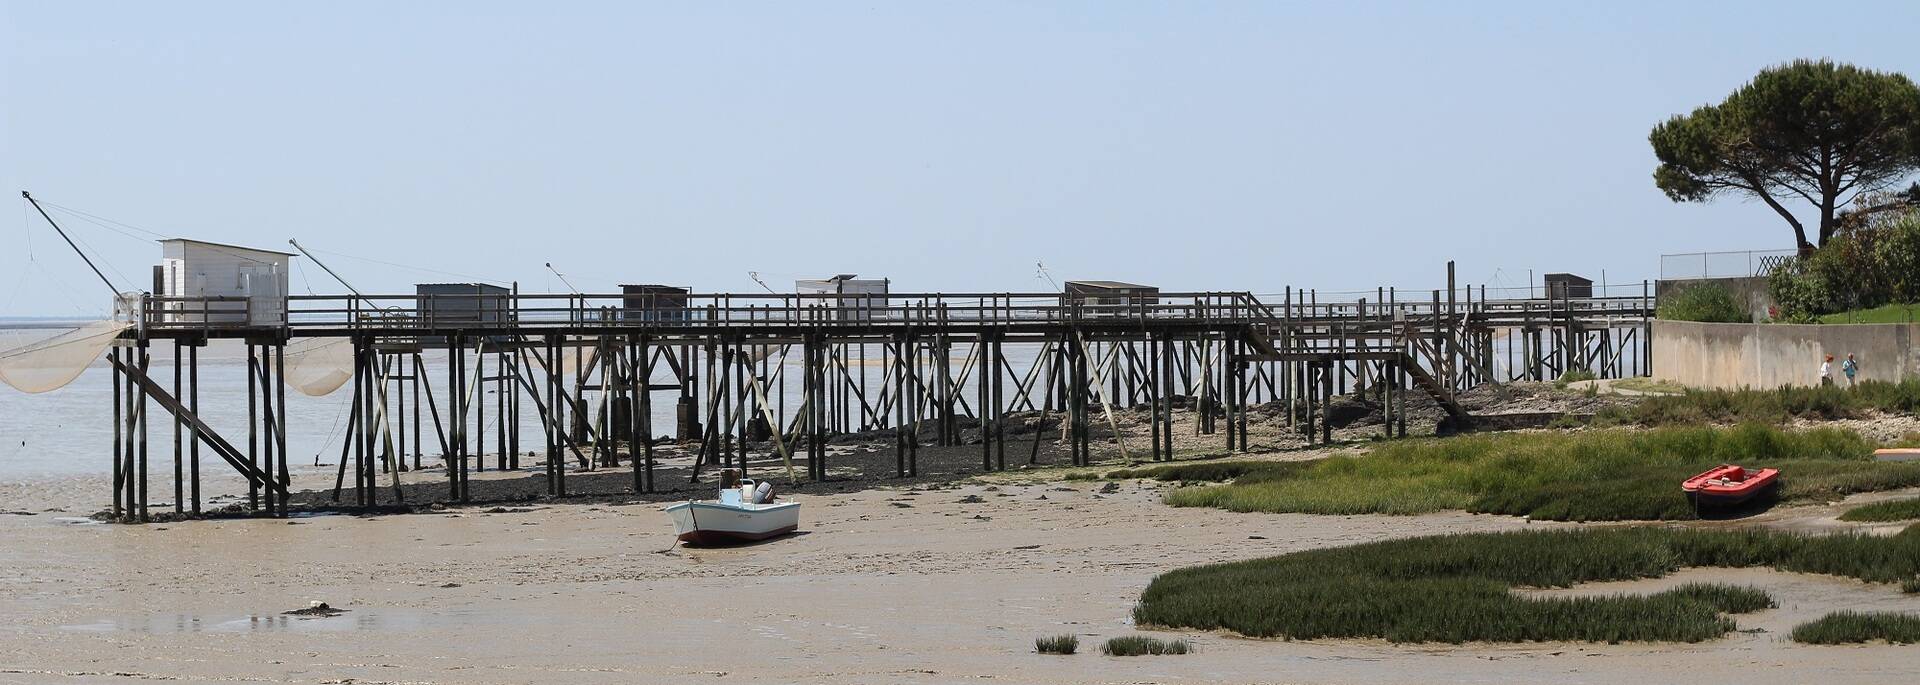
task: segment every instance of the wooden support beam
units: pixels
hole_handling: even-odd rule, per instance
[[[142,393],[164,409],[193,427],[195,433],[206,446],[224,459],[251,484],[280,495],[286,495],[285,485],[273,480],[247,460],[245,455],[235,448],[196,413],[180,403],[170,394],[147,376],[143,370],[129,365],[114,357],[109,357],[110,362],[118,372],[135,384]]]

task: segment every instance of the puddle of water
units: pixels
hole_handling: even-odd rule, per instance
[[[61,630],[73,632],[104,633],[126,632],[156,634],[201,633],[310,633],[384,631],[408,631],[480,623],[486,619],[481,613],[470,611],[442,611],[429,613],[410,610],[376,609],[357,609],[334,616],[292,616],[280,614],[251,615],[235,617],[206,617],[186,613],[162,614],[140,617],[123,617],[88,623],[62,625]]]

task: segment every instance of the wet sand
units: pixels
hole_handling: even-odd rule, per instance
[[[0,683],[104,683],[153,678],[189,682],[391,683],[608,683],[669,682],[892,683],[1199,683],[1666,682],[1680,676],[1702,683],[1880,683],[1908,679],[1920,666],[1920,647],[1809,647],[1785,642],[1784,630],[1828,605],[1913,609],[1895,588],[1770,572],[1687,570],[1685,580],[1758,578],[1784,605],[1780,610],[1737,618],[1768,630],[1695,645],[1395,645],[1374,641],[1278,642],[1191,631],[1152,631],[1193,641],[1196,654],[1112,659],[1094,653],[1100,640],[1133,632],[1128,611],[1153,575],[1184,566],[1406,536],[1544,526],[1509,517],[1445,514],[1412,517],[1243,514],[1161,506],[1159,483],[1131,482],[1103,495],[1099,483],[1045,482],[1017,475],[930,490],[924,485],[800,495],[804,534],[747,547],[705,550],[676,548],[657,503],[530,503],[378,517],[320,516],[290,520],[237,519],[134,526],[63,523],[59,514],[0,516],[0,617]],[[1033,638],[1060,632],[1082,635],[1081,655],[1035,655]],[[318,600],[348,611],[330,618],[296,618],[280,614]],[[1574,591],[1648,591],[1674,580],[1661,580]]]

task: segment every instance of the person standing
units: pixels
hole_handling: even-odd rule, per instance
[[[1842,370],[1848,382],[1848,387],[1851,388],[1855,387],[1858,367],[1854,354],[1849,353],[1844,361],[1842,365]]]
[[[1833,385],[1833,380],[1831,376],[1831,364],[1834,359],[1833,355],[1827,354],[1824,359],[1819,368],[1819,375],[1820,385],[1824,387]]]

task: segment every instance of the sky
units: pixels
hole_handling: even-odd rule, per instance
[[[1658,275],[1661,253],[1791,248],[1788,226],[1761,203],[1674,204],[1654,187],[1647,132],[1662,119],[1723,98],[1764,66],[1815,56],[1920,76],[1920,3],[1165,2],[236,3],[0,2],[0,184],[21,208],[0,213],[0,316],[73,316],[106,312],[109,291],[14,190],[31,190],[123,290],[147,284],[161,234],[284,250],[294,237],[363,292],[408,293],[415,282],[518,281],[524,292],[566,292],[546,263],[584,292],[615,292],[619,283],[669,283],[707,291],[759,292],[750,271],[785,292],[793,279],[849,273],[893,279],[895,291],[1048,292],[1037,263],[1054,279],[1118,279],[1178,290],[1424,290],[1444,285],[1444,262],[1456,259],[1462,283],[1525,288],[1529,272],[1569,271],[1631,287]],[[294,293],[343,290],[306,259],[295,259]]]

